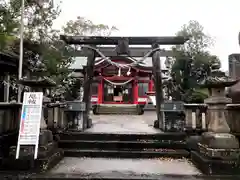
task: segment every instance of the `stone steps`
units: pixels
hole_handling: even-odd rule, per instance
[[[137,115],[142,115],[144,113],[143,108],[139,107],[141,106],[135,105],[94,105],[93,108],[93,113],[97,115],[102,114],[120,114]]]
[[[121,158],[147,158],[168,157],[177,158],[188,157],[189,153],[186,149],[186,144],[185,142],[186,134],[182,133],[169,133],[147,134],[117,134],[85,133],[66,133],[60,135],[59,147],[64,149],[64,155],[67,157],[98,157]]]
[[[81,140],[77,140],[73,142],[72,140],[62,140],[60,144],[59,145],[60,148],[77,149],[98,149],[117,150],[121,149],[128,150],[135,150],[154,149],[167,149],[165,148],[172,149],[182,149],[186,148],[186,143],[184,142],[179,141],[175,142],[163,141],[145,141],[147,142],[141,141],[97,141]]]
[[[168,132],[152,134],[126,134],[106,133],[96,133],[78,132],[64,132],[60,134],[59,135],[61,140],[90,140],[109,141],[138,141],[142,140],[154,141],[165,140],[180,141],[185,140],[186,136],[186,133],[182,132]]]
[[[138,158],[163,158],[161,157],[170,158],[184,158],[189,156],[189,152],[185,150],[181,149],[173,150],[175,149],[150,149],[152,150],[147,149],[144,151],[134,151],[129,149],[127,150],[109,150],[95,149],[97,150],[91,149],[64,149],[64,153],[65,157],[94,157],[113,158],[133,158],[131,159]]]

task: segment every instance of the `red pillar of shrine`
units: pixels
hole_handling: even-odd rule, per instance
[[[138,104],[138,82],[135,78],[134,83],[134,88],[133,86],[134,93],[133,91],[134,99],[134,104]]]
[[[98,104],[102,104],[103,100],[103,80],[102,77],[98,85]]]
[[[148,90],[151,92],[152,90],[153,92],[153,80],[151,79],[150,78]]]

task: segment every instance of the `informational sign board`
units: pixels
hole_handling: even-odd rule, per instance
[[[22,108],[20,122],[18,141],[16,153],[16,159],[20,158],[19,157],[20,146],[23,145],[33,145],[35,146],[34,159],[37,159],[38,149],[38,145],[40,129],[40,125],[42,112],[42,107],[43,93],[41,92],[25,92],[24,95]]]

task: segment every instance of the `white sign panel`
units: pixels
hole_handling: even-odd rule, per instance
[[[42,112],[42,107],[43,93],[41,92],[25,92],[24,95],[22,109],[20,123],[19,133],[17,149],[16,154],[16,159],[20,158],[19,157],[20,146],[23,145],[35,145],[35,149],[34,158],[35,160],[37,158],[38,146],[40,127],[41,118]]]

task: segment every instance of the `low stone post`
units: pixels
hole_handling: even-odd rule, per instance
[[[66,102],[67,106],[66,110],[65,110],[67,114],[73,118],[71,118],[72,124],[72,125],[69,130],[78,131],[84,130],[83,114],[86,110],[86,106],[85,102],[79,101],[80,100],[76,100],[74,101],[70,101]]]
[[[181,101],[165,101],[161,106],[161,112],[163,115],[163,123],[161,128],[159,128],[163,131],[168,132],[166,131],[175,132],[184,131],[185,119],[184,110],[184,106],[183,108],[184,103]]]
[[[58,124],[57,122],[58,128],[59,128],[63,130],[67,128],[67,120],[65,112],[66,106],[67,106],[66,103],[60,103],[59,106],[59,115]]]
[[[52,106],[50,105],[53,103],[51,103],[46,106],[47,110],[47,125],[49,128],[53,128],[54,124],[54,111],[52,110],[54,110]]]

